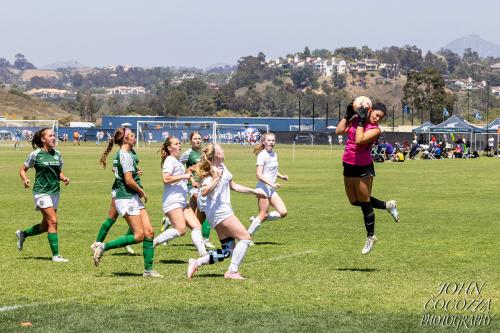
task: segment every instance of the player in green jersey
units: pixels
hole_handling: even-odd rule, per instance
[[[111,201],[106,220],[102,223],[95,242],[91,246],[91,250],[95,252],[96,244],[99,242],[104,242],[105,239],[109,231],[116,221],[119,215],[115,207],[116,188],[116,180],[115,180],[112,187],[111,196]],[[112,170],[114,173],[118,163],[119,153],[118,151],[113,158],[113,166]],[[131,149],[130,152],[135,163],[138,164],[139,160],[137,155],[133,149]],[[129,254],[134,255],[135,251],[132,249],[131,245],[127,245],[125,248]],[[124,236],[133,235],[133,232],[130,226]],[[138,176],[142,176],[143,173],[141,168],[138,167]],[[104,161],[99,161],[105,169],[105,158]]]
[[[96,243],[93,259],[95,265],[98,266],[102,257],[107,250],[122,247],[136,243],[143,242],[144,272],[143,276],[148,277],[162,277],[162,275],[153,270],[154,252],[153,240],[154,236],[154,231],[148,214],[140,198],[147,202],[147,195],[143,188],[139,174],[137,164],[134,160],[130,152],[136,142],[135,134],[128,128],[121,128],[116,130],[105,151],[101,157],[101,163],[105,166],[105,161],[114,144],[120,145],[120,149],[117,155],[117,164],[115,170],[115,207],[118,213],[125,218],[129,226],[133,230],[133,235],[126,235],[105,243],[101,242]]]
[[[61,154],[58,150],[55,150],[56,140],[54,132],[51,128],[42,128],[33,135],[32,144],[33,150],[30,154],[25,162],[21,167],[19,173],[25,188],[30,188],[30,181],[25,173],[31,168],[35,168],[35,182],[33,188],[33,192],[35,205],[35,209],[41,211],[43,217],[42,222],[31,227],[23,231],[18,229],[16,232],[18,250],[22,251],[24,242],[26,238],[47,232],[49,244],[52,252],[52,262],[68,262],[68,260],[62,257],[59,253],[57,226],[57,210],[60,193],[60,181],[63,181],[66,186],[70,183],[69,179],[62,173],[63,161]]]

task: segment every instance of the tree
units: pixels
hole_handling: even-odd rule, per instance
[[[360,54],[358,49],[355,47],[340,47],[342,48],[338,48],[334,51],[334,55],[343,58],[349,59],[351,60],[358,59],[360,58]]]
[[[86,93],[77,93],[76,99],[78,103],[78,108],[83,121],[87,121],[94,122],[96,118],[96,114],[99,109],[96,98],[90,94]]]
[[[311,55],[311,54],[310,50],[308,46],[306,46],[304,50],[303,55],[305,57],[310,57]]]
[[[449,110],[453,109],[454,98],[453,95],[445,91],[445,83],[440,73],[434,68],[428,68],[421,72],[409,72],[407,78],[407,82],[403,89],[403,105],[408,105],[414,110],[418,110],[421,122],[428,120],[434,123],[442,122],[442,111],[445,106]]]
[[[12,66],[8,60],[4,58],[0,58],[0,68],[11,68]]]
[[[447,66],[448,71],[450,74],[454,72],[457,66],[460,64],[461,60],[460,56],[452,51],[448,49],[441,49],[438,53],[446,58]]]
[[[31,63],[26,60],[25,56],[19,53],[15,55],[15,58],[14,67],[19,70],[36,69],[36,67]]]
[[[315,57],[320,57],[323,59],[327,59],[332,57],[332,55],[330,51],[326,49],[314,49],[312,52],[312,56]]]
[[[291,77],[294,84],[297,89],[303,89],[307,87],[311,87],[312,85],[312,81],[313,83],[316,79],[313,68],[310,66],[303,66],[305,67],[300,67],[292,69]]]
[[[259,52],[257,56],[257,57],[261,63],[265,63],[266,59],[266,57],[264,53],[263,52]]]

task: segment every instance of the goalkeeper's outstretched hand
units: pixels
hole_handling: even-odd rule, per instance
[[[351,102],[347,107],[345,112],[344,117],[346,120],[347,121],[349,121],[355,116],[356,112],[355,112],[353,107],[353,103]]]

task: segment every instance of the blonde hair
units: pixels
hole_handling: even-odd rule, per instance
[[[362,107],[372,108],[372,103],[370,99],[368,97],[364,96],[360,96],[356,98],[355,98],[353,102],[353,108],[355,111]]]
[[[216,144],[210,143],[203,148],[202,152],[202,156],[196,168],[195,172],[201,179],[205,178],[210,175],[210,176],[214,177],[215,175],[212,169],[213,164],[215,156],[215,150]]]
[[[264,134],[263,134],[260,141],[254,148],[254,154],[257,155],[265,148],[264,142],[269,136],[273,136],[275,139],[275,134],[271,132],[269,132]]]

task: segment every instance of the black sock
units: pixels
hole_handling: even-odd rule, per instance
[[[350,202],[351,205],[356,206],[360,206],[360,202],[357,200],[354,202]]]
[[[367,236],[369,237],[374,235],[375,221],[375,217],[372,205],[370,202],[364,202],[360,203],[364,218],[365,228],[366,226]]]
[[[373,208],[378,209],[386,209],[386,202],[373,197],[370,197],[370,201]]]

